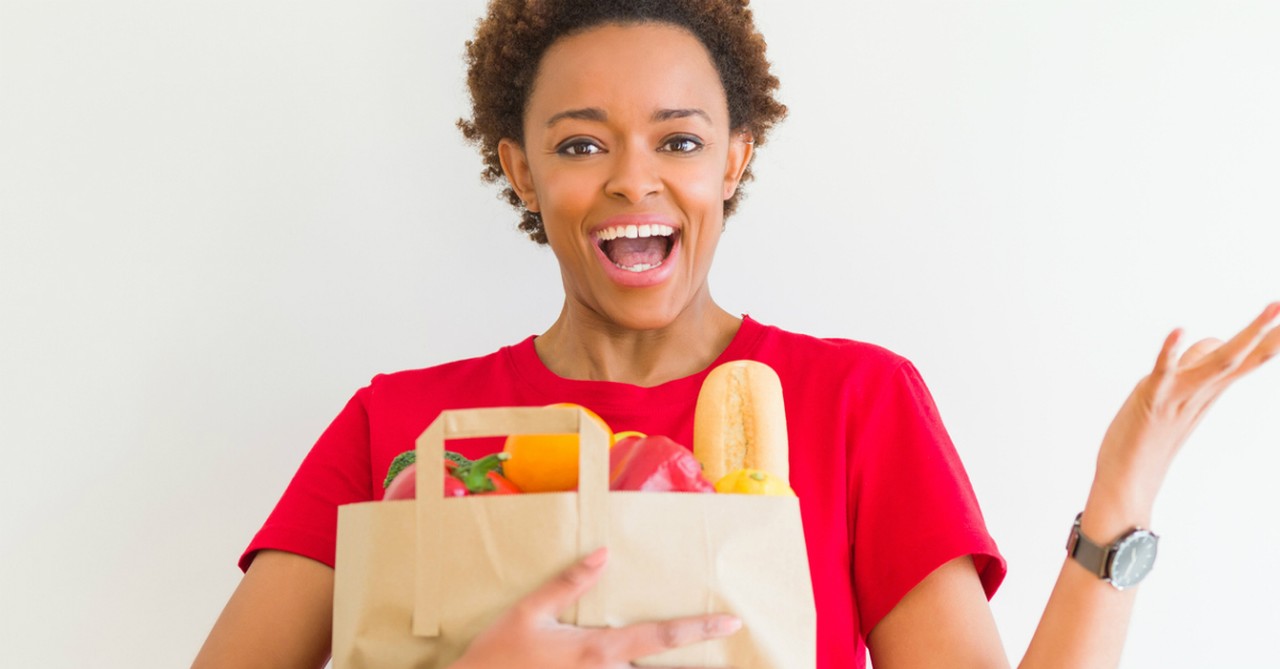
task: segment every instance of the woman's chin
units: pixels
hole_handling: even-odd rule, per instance
[[[598,302],[600,308],[593,311],[604,321],[604,326],[611,329],[630,331],[652,331],[665,329],[677,323],[689,313],[688,304],[681,301],[672,301],[670,295],[652,295],[648,296],[630,295],[620,299],[616,297]]]

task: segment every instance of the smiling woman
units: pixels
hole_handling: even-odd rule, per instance
[[[465,136],[477,144],[485,161],[484,179],[493,182],[505,179],[499,147],[504,138],[523,146],[529,118],[526,114],[536,78],[547,69],[540,59],[559,40],[600,25],[656,24],[680,28],[698,39],[699,51],[691,66],[700,68],[709,58],[717,76],[717,91],[724,99],[729,127],[745,132],[756,145],[763,145],[771,128],[786,115],[786,107],[773,97],[779,85],[765,56],[765,41],[756,29],[746,2],[631,2],[627,0],[603,0],[599,2],[492,3],[488,18],[480,23],[475,40],[468,42],[468,85],[472,97],[473,119],[458,122]],[[525,209],[520,227],[541,244],[546,242],[538,212]],[[590,108],[559,110],[545,121],[550,125],[562,115],[588,120],[603,121],[604,109]],[[654,121],[701,112],[707,122],[712,121],[707,110],[678,109],[656,110]],[[512,205],[524,209],[526,205],[511,185],[503,190]],[[726,217],[734,211],[741,197],[735,192],[722,203]],[[751,179],[749,160],[740,179]],[[640,67],[641,72],[654,72],[657,67]],[[630,81],[613,81],[615,86],[627,86]],[[661,51],[639,56],[658,57]]]
[[[634,331],[647,331],[673,324],[692,306],[726,333],[737,325],[728,314],[711,308],[707,277],[724,222],[724,203],[734,196],[753,151],[748,131],[731,127],[727,99],[712,60],[703,45],[684,28],[654,23],[635,25],[610,25],[570,36],[555,43],[544,55],[527,104],[521,140],[503,138],[497,143],[501,164],[518,198],[528,211],[538,215],[547,241],[559,260],[568,301],[562,320],[593,321],[591,328],[613,323]],[[564,328],[553,328],[542,346],[555,346]],[[698,370],[692,368],[677,372],[681,377]],[[701,332],[707,324],[702,320],[694,325]]]
[[[745,2],[730,0],[620,2],[495,0],[468,49],[475,118],[460,125],[485,158],[485,179],[502,182],[530,237],[552,247],[565,289],[561,313],[546,331],[487,356],[379,377],[356,395],[317,443],[240,562],[248,573],[207,641],[196,666],[316,665],[328,651],[337,506],[378,498],[386,466],[444,409],[574,402],[595,410],[608,424],[691,442],[696,393],[712,367],[730,360],[760,360],[777,370],[789,419],[790,481],[799,498],[817,615],[818,668],[864,667],[869,649],[878,668],[1007,665],[987,601],[1004,578],[1005,564],[986,528],[972,488],[920,374],[907,359],[868,343],[799,335],[731,314],[713,301],[707,275],[755,151],[785,109],[771,97],[776,86]],[[1134,595],[1117,587],[1141,580],[1130,568],[1118,582],[1108,547],[1148,524],[1156,493],[1179,446],[1213,400],[1235,380],[1280,352],[1279,304],[1272,304],[1234,339],[1198,342],[1179,357],[1175,330],[1112,424],[1100,448],[1094,484],[1024,665],[1097,667],[1117,664]],[[497,616],[453,668],[618,667],[670,647],[735,633],[740,623],[724,615],[710,615],[602,629],[578,628],[555,621],[607,568],[598,551]]]

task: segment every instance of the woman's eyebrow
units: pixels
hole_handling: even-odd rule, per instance
[[[607,121],[607,115],[604,110],[597,108],[584,108],[580,109],[574,109],[560,112],[550,117],[546,124],[548,128],[560,121],[567,118],[572,119],[602,122]]]
[[[713,123],[710,117],[705,111],[695,108],[687,108],[685,109],[661,109],[655,112],[651,117],[654,122],[661,122],[674,119],[685,118],[693,116],[699,116],[708,123]]]
[[[566,119],[573,119],[600,122],[607,122],[607,114],[603,109],[593,107],[567,110],[555,114],[548,119],[546,126],[551,127],[561,120]],[[659,122],[695,116],[700,117],[709,123],[713,123],[710,117],[705,111],[695,108],[682,108],[680,109],[660,109],[654,112],[650,119],[654,122]]]

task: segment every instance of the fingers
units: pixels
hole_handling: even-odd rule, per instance
[[[1239,374],[1250,371],[1266,362],[1270,359],[1280,355],[1280,326],[1272,328],[1251,351],[1240,366]]]
[[[525,597],[518,605],[526,615],[544,617],[553,617],[571,606],[598,581],[608,557],[606,548],[602,547],[585,557],[556,576]]]
[[[1178,328],[1172,331],[1167,337],[1158,356],[1151,376],[1158,380],[1162,380],[1170,375],[1178,367],[1175,363],[1177,346],[1183,334],[1182,328]]]
[[[611,653],[618,657],[637,658],[698,642],[731,635],[740,629],[742,624],[738,618],[722,614],[716,614],[645,623],[638,623],[615,629],[601,630],[605,637],[604,645],[610,648]]]
[[[1268,333],[1250,355],[1242,367],[1245,372],[1264,363],[1280,354],[1280,327],[1274,327]]]
[[[1237,375],[1249,370],[1241,368],[1267,338],[1271,323],[1280,312],[1280,301],[1269,305],[1264,311],[1239,333],[1210,353],[1206,354],[1195,364],[1194,377],[1197,382]]]
[[[628,660],[701,641],[730,635],[740,629],[742,621],[730,615],[714,614],[645,623],[640,623],[618,628],[593,629],[589,631],[594,638],[589,645],[593,656],[603,661]],[[607,548],[600,548],[560,573],[521,600],[517,605],[520,615],[530,618],[553,617],[574,604],[583,594],[597,583],[607,561]]]
[[[1220,339],[1210,337],[1197,342],[1187,349],[1181,356],[1178,361],[1178,369],[1184,369],[1192,366],[1206,355],[1220,347],[1223,343]]]

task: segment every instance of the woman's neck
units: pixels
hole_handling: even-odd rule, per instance
[[[708,367],[728,346],[742,322],[708,299],[702,306],[691,306],[672,322],[661,328],[646,330],[627,329],[567,302],[555,323],[534,341],[535,349],[543,364],[556,375],[567,379],[608,381],[651,387],[694,374]]]

